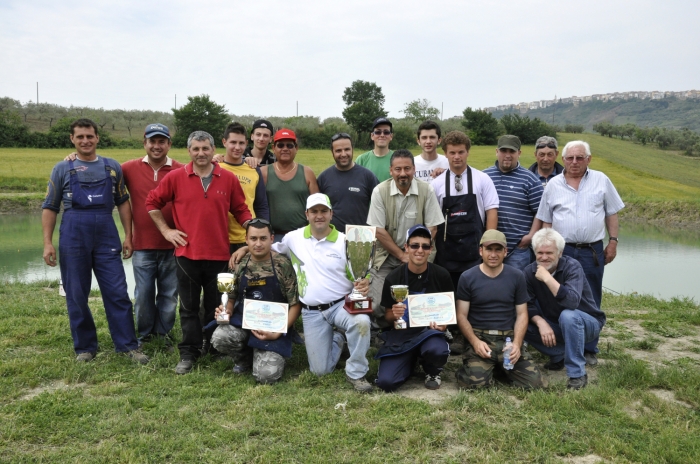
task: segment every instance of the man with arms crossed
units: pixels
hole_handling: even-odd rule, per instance
[[[98,348],[97,332],[88,303],[93,271],[100,287],[107,320],[116,351],[124,353],[139,363],[146,364],[149,358],[139,351],[134,326],[131,302],[129,298],[123,265],[121,261],[122,247],[117,229],[112,218],[112,211],[116,204],[124,230],[123,256],[126,260],[132,256],[132,216],[121,168],[115,160],[98,156],[95,151],[99,140],[97,124],[88,119],[78,119],[70,125],[70,139],[76,149],[78,159],[59,162],[53,169],[49,180],[46,198],[42,205],[42,223],[44,246],[43,258],[47,265],[56,267],[56,252],[52,242],[57,216],[62,203],[64,208],[59,237],[60,269],[65,292],[70,325],[77,362],[93,361]]]
[[[535,154],[536,162],[529,167],[530,171],[537,175],[544,187],[553,177],[562,173],[564,169],[556,160],[559,154],[558,147],[558,142],[556,138],[548,136],[542,136],[535,142],[536,149]]]
[[[318,178],[318,185],[320,192],[328,195],[333,206],[333,216],[331,222],[339,232],[345,232],[346,224],[357,225],[362,225],[366,223],[372,192],[378,183],[377,177],[369,170],[353,162],[353,149],[350,135],[346,133],[337,133],[331,139],[331,150],[335,163],[320,174]]]
[[[285,334],[262,331],[241,329],[244,299],[284,303],[289,304],[288,321],[288,330],[292,328],[300,313],[301,306],[298,297],[296,276],[290,260],[285,256],[271,251],[272,239],[272,227],[266,219],[255,218],[248,223],[246,238],[249,253],[244,256],[235,274],[236,287],[228,303],[226,310],[229,315],[230,324],[218,326],[212,336],[211,343],[219,352],[231,356],[235,362],[233,373],[240,374],[252,370],[253,377],[260,383],[267,384],[275,383],[282,377],[286,358],[290,358],[292,353],[292,335],[289,331]],[[216,312],[216,316],[225,309],[220,305]]]
[[[228,213],[233,214],[237,222],[245,227],[252,216],[245,202],[245,196],[236,176],[212,162],[215,146],[214,137],[203,131],[194,131],[188,138],[187,147],[192,161],[183,168],[172,172],[162,180],[158,187],[149,193],[146,202],[146,207],[152,219],[164,237],[174,245],[177,265],[178,291],[180,299],[180,317],[183,337],[179,345],[180,361],[176,367],[176,374],[186,374],[191,371],[203,345],[202,322],[199,317],[200,296],[203,292],[204,325],[213,320],[219,294],[217,287],[217,273],[228,271],[229,249],[228,226]],[[175,228],[168,227],[161,210],[168,202],[172,202]]]
[[[515,366],[510,370],[504,370],[507,377],[515,386],[527,389],[546,387],[546,383],[526,349],[521,351],[522,344],[528,324],[528,313],[527,304],[529,299],[524,275],[521,271],[503,264],[507,249],[506,238],[504,234],[496,230],[487,230],[480,241],[480,253],[483,258],[483,263],[463,273],[459,281],[456,298],[458,326],[469,343],[463,357],[463,365],[456,373],[457,382],[461,387],[470,388],[490,387],[493,383],[493,370],[496,365],[503,366],[503,354],[507,336],[512,339],[512,350],[510,354],[510,362]]]
[[[441,142],[441,130],[438,124],[432,121],[425,121],[418,127],[417,134],[417,141],[422,150],[421,154],[415,157],[415,177],[426,182],[431,183],[433,179],[449,168],[449,162],[445,156],[437,153],[437,149]]]
[[[393,151],[388,148],[393,137],[393,127],[391,122],[385,117],[379,117],[374,120],[372,129],[371,138],[374,144],[374,149],[360,155],[356,160],[357,164],[366,168],[373,172],[377,177],[380,183],[390,178],[390,162]]]
[[[568,389],[579,389],[587,386],[586,360],[584,354],[584,344],[596,339],[606,321],[606,317],[596,304],[580,263],[574,259],[563,255],[565,244],[564,238],[553,228],[545,228],[537,232],[532,239],[537,261],[524,270],[530,300],[528,304],[530,322],[524,339],[541,352],[550,356],[550,361],[544,367],[550,370],[560,370],[565,366],[569,380],[567,385]]]

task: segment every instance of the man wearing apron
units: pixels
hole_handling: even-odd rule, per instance
[[[62,161],[55,166],[50,177],[46,198],[42,206],[42,223],[44,242],[44,261],[51,266],[56,266],[56,251],[51,241],[61,203],[65,206],[60,228],[59,245],[61,278],[64,286],[71,332],[78,361],[85,362],[93,360],[98,348],[96,328],[88,303],[93,271],[101,292],[110,333],[117,352],[125,353],[134,360],[142,364],[149,362],[148,357],[139,351],[135,332],[131,300],[128,295],[125,273],[121,260],[122,246],[117,229],[112,218],[112,212],[116,204],[125,233],[123,256],[126,260],[132,256],[132,216],[120,166],[115,160],[96,156],[96,147],[99,140],[97,125],[89,119],[79,119],[70,125],[70,138],[76,149],[77,157],[76,161]]]
[[[288,330],[292,329],[294,323],[300,314],[301,306],[298,295],[296,274],[290,260],[286,256],[270,252],[273,238],[270,222],[264,219],[256,218],[248,224],[246,238],[249,252],[244,256],[235,275],[236,287],[226,309],[230,318],[230,324],[218,326],[212,336],[212,345],[220,352],[233,357],[235,364],[232,372],[241,374],[251,369],[256,382],[270,384],[277,382],[283,375],[285,359],[292,356],[292,332],[284,334],[261,331],[251,331],[242,329],[243,299],[252,299],[289,304],[288,323]],[[220,305],[216,312],[217,318],[220,312],[225,309]]]

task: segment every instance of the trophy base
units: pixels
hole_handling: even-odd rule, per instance
[[[217,324],[222,325],[228,325],[230,322],[228,315],[229,314],[225,314],[223,317],[221,316],[220,315],[217,319]]]
[[[345,297],[345,302],[344,307],[347,312],[351,314],[372,314],[372,298],[353,299],[351,294]]]

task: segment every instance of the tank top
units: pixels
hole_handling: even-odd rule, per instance
[[[305,178],[303,165],[298,164],[297,171],[294,177],[288,181],[282,181],[277,176],[273,165],[269,165],[267,175],[267,182],[266,187],[272,227],[277,232],[288,232],[303,227],[308,223],[305,214],[305,209],[306,201],[309,195],[309,190]]]

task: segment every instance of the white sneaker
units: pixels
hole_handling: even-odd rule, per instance
[[[432,390],[436,390],[440,388],[441,382],[441,378],[439,374],[434,376],[432,376],[428,374],[429,375],[426,375],[425,383],[425,387],[428,389]]]

